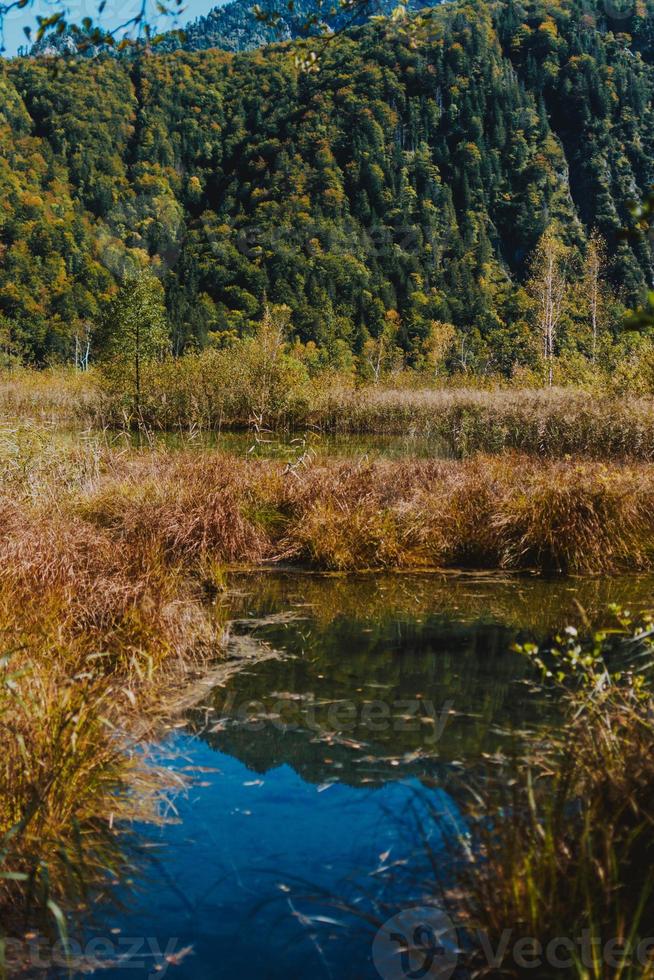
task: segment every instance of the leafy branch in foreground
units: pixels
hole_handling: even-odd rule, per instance
[[[47,0],[54,11],[47,16],[37,15],[35,32],[30,25],[22,28],[28,40],[39,42],[47,37],[60,38],[65,35],[73,42],[75,53],[99,49],[114,49],[120,51],[135,45],[148,49],[176,34],[182,42],[186,36],[183,30],[158,31],[162,17],[174,25],[185,9],[183,0],[141,0],[135,13],[111,28],[101,22],[107,6],[107,0],[99,0],[96,19],[87,15],[78,23],[69,19],[67,9],[61,0]],[[257,22],[280,34],[289,15],[294,21],[298,36],[311,36],[328,41],[376,13],[377,5],[373,0],[339,0],[328,4],[318,0],[309,5],[291,0],[278,4],[254,4],[249,12],[253,22]],[[14,0],[0,5],[0,53],[5,51],[4,45],[1,41],[4,18],[13,11],[30,7],[35,0]],[[401,0],[391,19],[397,20],[408,0]],[[314,70],[317,57],[314,52],[305,65],[309,70]]]
[[[40,41],[48,35],[61,36],[67,33],[75,43],[76,51],[83,51],[92,47],[101,46],[121,50],[136,42],[149,46],[158,40],[155,25],[160,17],[175,19],[183,12],[183,0],[141,0],[136,12],[112,28],[102,25],[101,20],[107,5],[107,0],[100,0],[97,7],[97,19],[87,16],[79,23],[69,20],[66,5],[58,0],[48,0],[53,12],[47,16],[36,15],[36,32],[28,25],[22,28],[28,40]],[[32,6],[35,0],[12,0],[8,3],[0,3],[0,54],[5,53],[4,36],[4,22],[7,16],[16,10],[23,10]]]

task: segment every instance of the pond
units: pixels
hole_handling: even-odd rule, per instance
[[[448,458],[452,456],[451,448],[440,438],[414,435],[338,434],[316,432],[311,430],[305,432],[257,433],[253,430],[243,431],[198,431],[191,433],[186,431],[107,433],[103,436],[119,445],[126,442],[131,446],[148,449],[162,447],[172,451],[183,449],[202,451],[210,449],[241,456],[256,455],[262,457],[293,461],[307,451],[330,457],[358,458],[363,455],[388,458]]]
[[[594,619],[612,602],[648,605],[653,580],[640,578],[557,581],[489,576],[392,575],[324,576],[276,572],[233,576],[230,582],[234,637],[259,644],[260,657],[211,690],[163,746],[167,764],[187,771],[194,783],[176,803],[176,820],[160,828],[143,828],[142,875],[125,911],[113,913],[97,927],[109,950],[125,956],[130,975],[191,978],[380,980],[371,947],[377,926],[399,909],[421,902],[437,880],[439,860],[463,825],[459,805],[484,757],[517,750],[526,731],[556,723],[557,703],[543,694],[524,658],[510,649],[515,638],[543,637],[572,617],[579,602]],[[125,977],[125,969],[107,969],[103,976]],[[171,966],[161,956],[168,949]]]

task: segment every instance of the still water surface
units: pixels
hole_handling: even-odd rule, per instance
[[[334,434],[309,431],[305,433],[256,434],[252,431],[224,431],[173,432],[135,433],[117,433],[109,439],[119,445],[127,441],[130,446],[146,449],[164,447],[169,450],[216,450],[238,456],[254,455],[291,461],[308,451],[329,457],[357,458],[363,456],[393,458],[429,458],[434,457],[447,458],[452,456],[452,449],[446,442],[436,437],[414,435]]]
[[[265,656],[208,694],[164,747],[171,766],[188,768],[196,782],[177,804],[178,820],[159,829],[145,828],[146,868],[128,912],[113,915],[104,934],[153,939],[159,948],[193,949],[168,975],[196,980],[315,980],[379,980],[371,959],[372,919],[382,921],[399,908],[421,901],[435,879],[428,855],[445,857],[449,837],[463,828],[458,802],[486,753],[515,751],[527,730],[557,723],[557,704],[543,695],[525,659],[510,650],[514,639],[542,638],[572,617],[578,600],[594,619],[612,602],[649,605],[652,579],[546,581],[495,577],[387,575],[343,577],[259,573],[231,579],[234,631],[260,640]],[[108,978],[151,975],[153,959],[137,967],[103,972]]]

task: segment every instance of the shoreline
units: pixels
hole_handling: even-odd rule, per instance
[[[34,906],[47,920],[49,903],[75,904],[81,881],[98,888],[96,852],[108,854],[102,866],[119,869],[123,861],[117,827],[156,818],[166,786],[133,748],[172,711],[268,651],[256,642],[231,639],[232,662],[214,663],[219,641],[225,640],[226,614],[217,601],[226,591],[226,576],[237,568],[343,580],[347,574],[424,574],[443,581],[534,581],[541,577],[613,574],[654,570],[654,473],[650,465],[541,460],[513,453],[462,460],[311,459],[293,468],[273,460],[241,458],[220,453],[112,450],[90,442],[62,447],[41,433],[7,435],[0,458],[5,471],[0,506],[4,532],[0,544],[0,627],[12,640],[12,653],[0,666],[0,723],[6,748],[0,770],[0,835],[20,826],[0,867],[0,906],[21,913],[25,896],[21,876],[33,877]],[[77,853],[75,821],[83,828],[86,851]]]
[[[144,394],[138,416],[121,401],[114,404],[101,385],[97,369],[79,373],[62,367],[40,371],[27,369],[0,374],[0,413],[8,425],[27,425],[124,435],[129,439],[141,433],[151,449],[151,440],[173,436],[207,438],[251,433],[255,443],[262,433],[274,442],[284,435],[324,438],[406,437],[434,442],[451,458],[512,451],[550,460],[568,455],[594,460],[651,461],[654,457],[654,396],[647,391],[612,390],[607,381],[592,388],[577,386],[532,387],[504,384],[438,386],[434,380],[413,383],[355,384],[353,379],[333,378],[330,388],[312,378],[310,388],[290,404],[271,401],[263,407],[241,402],[239,391],[228,385],[214,389],[211,377],[193,382],[168,370],[161,382],[155,378]],[[200,391],[207,404],[197,403]]]

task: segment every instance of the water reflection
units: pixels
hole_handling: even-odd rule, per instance
[[[488,754],[518,750],[524,730],[556,723],[557,704],[542,695],[524,659],[509,650],[514,638],[539,637],[579,613],[575,601],[595,617],[611,601],[648,604],[652,580],[554,582],[490,577],[388,576],[334,577],[276,573],[235,576],[230,601],[238,630],[274,646],[280,655],[254,663],[212,691],[189,715],[187,730],[170,737],[171,765],[189,765],[196,783],[179,805],[179,822],[159,830],[146,829],[148,869],[132,912],[110,923],[125,936],[154,937],[162,949],[173,938],[177,949],[194,949],[169,975],[184,978],[258,980],[379,979],[370,957],[374,925],[399,905],[420,902],[434,877],[428,853],[446,858],[449,836],[462,828],[458,804],[471,776]],[[131,977],[151,975],[152,961],[130,971]],[[104,976],[125,976],[124,971],[108,970]]]
[[[528,632],[541,635],[579,618],[579,605],[595,623],[606,616],[609,604],[628,605],[630,609],[650,608],[654,597],[654,578],[650,575],[634,575],[615,577],[548,579],[538,576],[489,573],[376,573],[354,574],[283,572],[277,568],[269,572],[254,572],[231,576],[229,606],[237,617],[252,620],[284,610],[308,615],[312,621],[326,626],[338,619],[348,619],[372,629],[385,621],[412,622],[428,615],[439,615],[453,623],[472,624],[489,622]]]
[[[474,626],[449,621],[438,615],[426,615],[423,619],[378,621],[373,625],[341,616],[324,625],[310,618],[288,627],[259,630],[271,644],[285,651],[282,661],[269,660],[245,672],[224,688],[216,689],[192,715],[192,726],[208,744],[241,760],[252,770],[261,774],[284,762],[309,782],[339,781],[357,786],[412,776],[426,778],[442,763],[477,759],[482,751],[493,751],[499,741],[542,713],[523,657],[508,650],[517,631],[499,624],[481,623]]]
[[[416,457],[421,458],[451,458],[452,451],[441,439],[409,435],[339,434],[319,433],[310,431],[303,435],[293,432],[258,435],[252,431],[196,431],[192,433],[168,431],[143,433],[135,432],[118,436],[128,440],[130,445],[146,449],[162,447],[172,450],[181,449],[216,450],[237,455],[254,454],[259,456],[284,459],[293,459],[307,450],[330,457],[380,456],[386,458]]]

